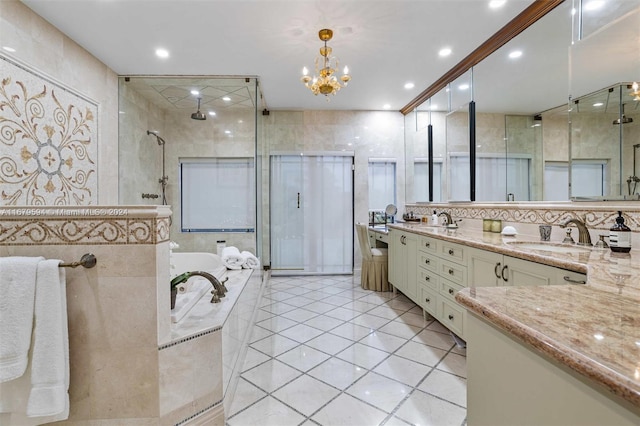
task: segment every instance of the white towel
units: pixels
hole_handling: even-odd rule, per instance
[[[38,425],[67,419],[69,415],[69,364],[65,269],[58,267],[60,260],[43,260],[38,262],[35,289],[33,318],[35,319],[32,332],[30,327],[31,347],[29,351],[29,363],[23,375],[13,380],[0,384],[0,424],[18,424],[24,426]],[[3,274],[1,279],[7,278]]]
[[[33,351],[31,367],[31,387],[26,414],[30,417],[50,416],[68,412],[69,406],[69,353],[66,300],[66,284],[65,269],[59,267],[61,260],[43,260],[38,265],[35,304],[35,318]]]
[[[221,258],[224,265],[229,269],[233,269],[237,270],[242,269],[242,265],[246,259],[241,254],[237,248],[233,246],[224,247]]]
[[[244,258],[244,263],[243,261],[242,267],[246,269],[258,269],[260,266],[260,262],[258,258],[250,252],[248,251],[242,251],[241,254]]]
[[[24,375],[28,362],[28,354],[31,343],[31,337],[33,321],[35,296],[37,265],[44,258],[40,257],[1,257],[0,262],[0,383],[10,381]]]

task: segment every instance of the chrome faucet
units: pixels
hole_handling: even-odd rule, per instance
[[[561,228],[565,228],[571,223],[575,224],[579,232],[578,245],[589,246],[591,248],[592,244],[589,231],[584,221],[577,218],[572,218],[559,225]]]
[[[447,225],[454,225],[455,223],[452,218],[450,214],[450,213],[443,211],[438,214],[438,216],[445,216],[446,223],[444,224]]]
[[[216,303],[220,302],[220,298],[225,297],[225,293],[228,291],[224,283],[228,280],[228,276],[222,283],[213,275],[209,273],[202,271],[193,271],[191,272],[186,272],[174,278],[171,282],[171,286],[174,287],[182,283],[187,281],[190,277],[195,276],[201,276],[211,282],[214,289],[211,291],[212,295],[211,303]]]

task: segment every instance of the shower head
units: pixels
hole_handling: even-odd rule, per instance
[[[198,99],[198,103],[197,112],[191,114],[191,119],[198,120],[206,120],[206,115],[200,111],[200,102],[202,98],[199,97]]]
[[[621,110],[622,114],[621,117],[613,121],[613,125],[627,124],[633,122],[633,118],[629,117],[626,117],[625,113],[624,115],[624,104],[623,102]]]
[[[157,141],[158,145],[164,145],[165,143],[164,139],[162,139],[159,135],[158,137],[157,131],[153,131],[147,130],[147,135],[151,135],[155,136]]]

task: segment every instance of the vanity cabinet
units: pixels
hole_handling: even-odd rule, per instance
[[[583,274],[504,255],[474,248],[468,248],[469,256],[468,268],[469,272],[469,285],[478,287],[487,286],[534,286],[576,283],[582,283],[586,282],[586,276]]]
[[[448,242],[425,236],[419,236],[418,263],[418,282],[419,298],[417,302],[424,310],[460,337],[464,337],[464,324],[465,310],[455,300],[455,294],[467,285],[467,252],[468,248],[462,245]]]
[[[587,277],[583,274],[513,257],[444,240],[438,238],[390,228],[388,236],[389,248],[389,282],[397,289],[423,308],[424,312],[429,314],[458,336],[464,339],[465,334],[467,311],[455,299],[456,293],[466,287],[501,286],[537,286],[572,283],[576,284],[585,282]]]
[[[389,229],[388,237],[389,243],[388,259],[389,263],[388,268],[388,279],[390,283],[408,297],[414,301],[418,298],[417,279],[417,252],[418,236],[412,233]]]

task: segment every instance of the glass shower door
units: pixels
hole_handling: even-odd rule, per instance
[[[270,197],[271,229],[271,268],[274,275],[317,274],[351,274],[353,269],[353,157],[340,155],[271,155],[271,192]]]

